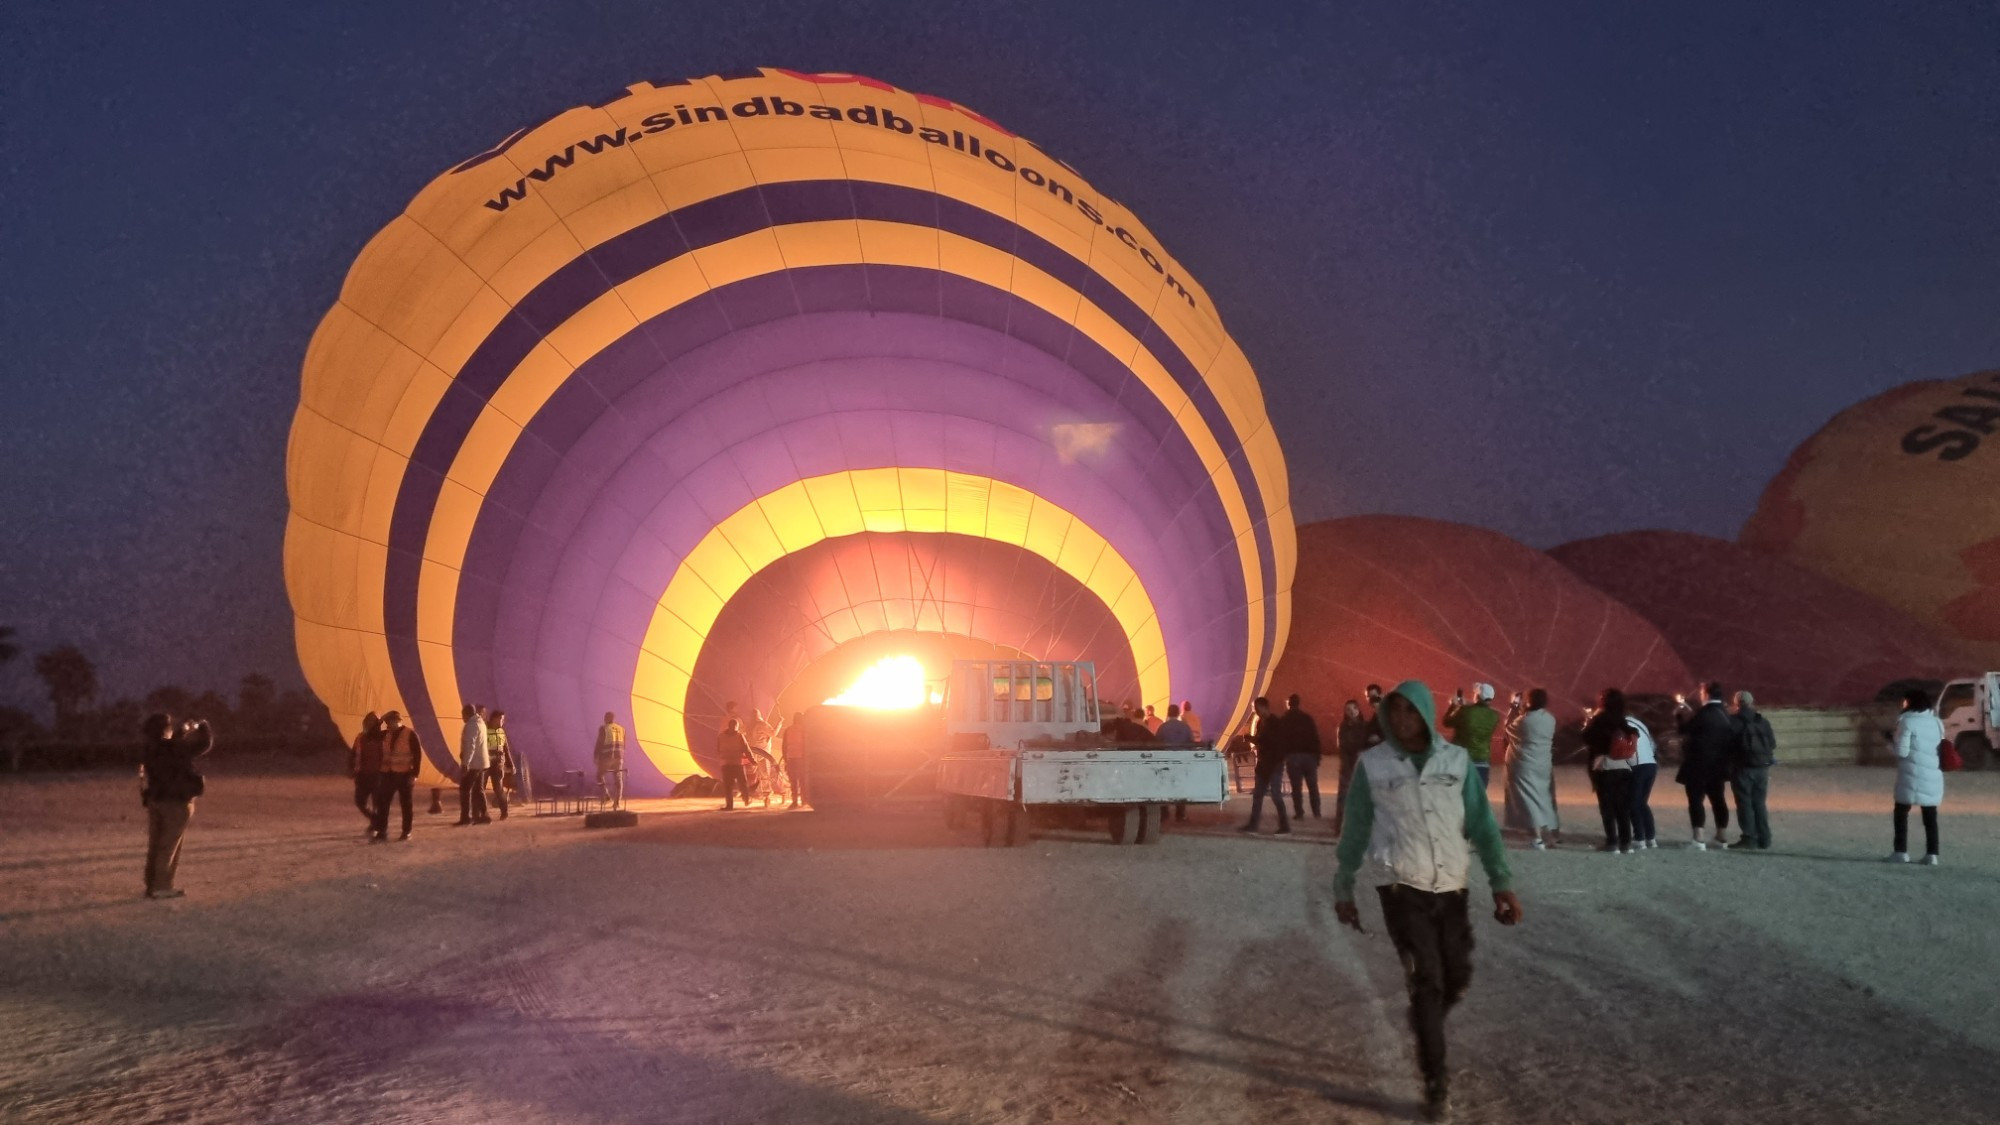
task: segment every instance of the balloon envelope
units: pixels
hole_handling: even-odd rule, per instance
[[[719,700],[768,709],[776,686],[868,637],[908,630],[974,638],[1040,658],[1094,658],[1148,701],[1188,698],[1215,714],[1243,708],[1283,649],[1294,548],[1283,462],[1254,376],[1205,293],[1142,222],[1063,162],[967,108],[860,77],[769,70],[642,85],[519,131],[439,175],[364,249],[309,347],[289,448],[286,566],[301,660],[311,684],[351,733],[362,713],[397,707],[414,717],[439,771],[450,772],[462,702],[506,709],[514,743],[542,772],[589,768],[593,734],[604,712],[617,714],[641,752],[626,755],[633,792],[664,792],[711,753]],[[784,600],[780,613],[744,601]]]
[[[1300,693],[1308,710],[1336,716],[1346,699],[1362,699],[1368,682],[1389,687],[1406,678],[1423,679],[1444,702],[1455,689],[1493,683],[1502,710],[1511,691],[1549,690],[1552,710],[1567,718],[1594,702],[1598,691],[1613,686],[1631,693],[1666,693],[1691,687],[1687,668],[1655,628],[1636,613],[1585,583],[1554,560],[1497,532],[1441,521],[1392,516],[1365,516],[1299,526],[1300,567],[1294,584],[1294,633],[1273,681],[1273,694]]]
[[[2000,668],[2000,370],[1954,379],[1909,383],[1843,411],[1792,453],[1738,537],[1745,547],[1782,557],[1906,612],[1985,669]]]
[[[1670,531],[1637,531],[1579,541],[1552,548],[1549,554],[1589,583],[1628,606],[1655,625],[1699,680],[1720,680],[1728,691],[1750,690],[1762,706],[1858,705],[1871,702],[1885,685],[1907,678],[1946,678],[1965,672],[1963,657],[1906,614],[1800,566],[1723,540]]]

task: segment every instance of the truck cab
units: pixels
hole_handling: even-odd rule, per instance
[[[1994,748],[2000,744],[2000,672],[1989,672],[1979,677],[1948,682],[1940,691],[1935,710],[1943,725],[1946,739],[1958,749],[1967,769],[1984,769],[1991,760]]]

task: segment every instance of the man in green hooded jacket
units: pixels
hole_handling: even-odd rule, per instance
[[[1450,1113],[1444,1030],[1445,1016],[1470,985],[1473,940],[1468,911],[1467,878],[1471,853],[1476,850],[1493,893],[1496,921],[1512,926],[1522,918],[1498,827],[1479,776],[1463,747],[1448,742],[1438,733],[1432,694],[1421,681],[1402,682],[1386,697],[1380,714],[1384,741],[1363,753],[1343,800],[1344,828],[1334,882],[1335,912],[1342,923],[1361,929],[1354,887],[1364,865],[1376,874],[1384,921],[1404,967],[1429,1119],[1444,1120]]]

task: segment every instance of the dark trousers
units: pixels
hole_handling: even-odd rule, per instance
[[[404,773],[383,772],[378,777],[373,828],[376,835],[386,837],[390,806],[392,799],[400,800],[402,835],[407,836],[411,831],[413,819],[413,783],[416,776],[414,772]]]
[[[806,802],[804,794],[806,777],[808,770],[806,759],[802,756],[795,757],[788,755],[784,763],[790,790],[790,805],[797,806]]]
[[[1607,845],[1629,850],[1633,837],[1632,803],[1633,781],[1632,771],[1624,769],[1593,770],[1591,776],[1596,792]]]
[[[181,846],[192,812],[193,800],[152,799],[146,802],[148,818],[148,846],[145,873],[146,892],[151,893],[173,890]],[[1934,823],[1934,810],[1926,810],[1931,815]]]
[[[1759,849],[1769,849],[1772,843],[1767,807],[1769,767],[1743,767],[1738,770],[1731,783],[1735,798],[1738,823],[1743,843]]]
[[[354,802],[356,807],[372,825],[374,818],[374,803],[379,774],[371,773],[357,773],[354,778]]]
[[[1634,766],[1631,771],[1632,781],[1631,815],[1634,839],[1648,841],[1656,839],[1656,824],[1650,805],[1650,796],[1656,780],[1658,769],[1657,763],[1648,763]]]
[[[491,785],[492,794],[491,803],[498,811],[501,818],[505,819],[508,813],[509,802],[505,785],[504,770],[498,766],[485,771]]]
[[[1471,958],[1474,942],[1468,916],[1468,892],[1429,893],[1399,884],[1379,888],[1386,927],[1402,962],[1410,1000],[1409,1019],[1417,1041],[1420,1068],[1427,1082],[1443,1081],[1446,1073],[1445,1017],[1464,995],[1471,981]]]
[[[1253,799],[1251,815],[1247,827],[1254,830],[1260,823],[1263,803],[1267,793],[1275,808],[1280,830],[1289,830],[1289,824],[1283,792],[1284,770],[1282,762],[1274,760],[1269,762],[1260,761],[1257,765],[1253,787]]]
[[[1939,848],[1938,806],[1921,806],[1921,818],[1925,833],[1927,855],[1941,855]],[[1907,853],[1908,818],[1911,805],[1898,803],[1894,807],[1894,852]]]
[[[1729,816],[1725,792],[1727,784],[1723,778],[1717,778],[1705,784],[1685,784],[1691,826],[1698,834],[1705,825],[1703,804],[1705,800],[1713,809],[1718,840],[1729,824]]]
[[[725,798],[725,808],[733,809],[736,795],[740,792],[746,806],[751,802],[747,778],[742,765],[725,765],[722,770],[722,782]]]
[[[1289,754],[1284,764],[1291,788],[1291,799],[1295,816],[1302,819],[1305,815],[1305,793],[1309,791],[1312,814],[1315,819],[1321,817],[1321,801],[1318,782],[1319,754]]]
[[[1344,805],[1355,766],[1354,755],[1345,753],[1340,756],[1337,774],[1337,788],[1335,796],[1335,809],[1332,828],[1335,836],[1341,835],[1344,819]]]
[[[484,781],[486,771],[482,769],[462,769],[459,784],[460,824],[489,819],[486,805]]]

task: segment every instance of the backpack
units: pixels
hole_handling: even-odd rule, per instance
[[[1947,739],[1940,741],[1937,751],[1940,770],[1946,772],[1956,772],[1963,768],[1963,760],[1954,743]]]
[[[1608,757],[1613,760],[1626,761],[1636,757],[1638,746],[1638,733],[1628,725],[1623,727],[1612,735],[1609,744]]]

